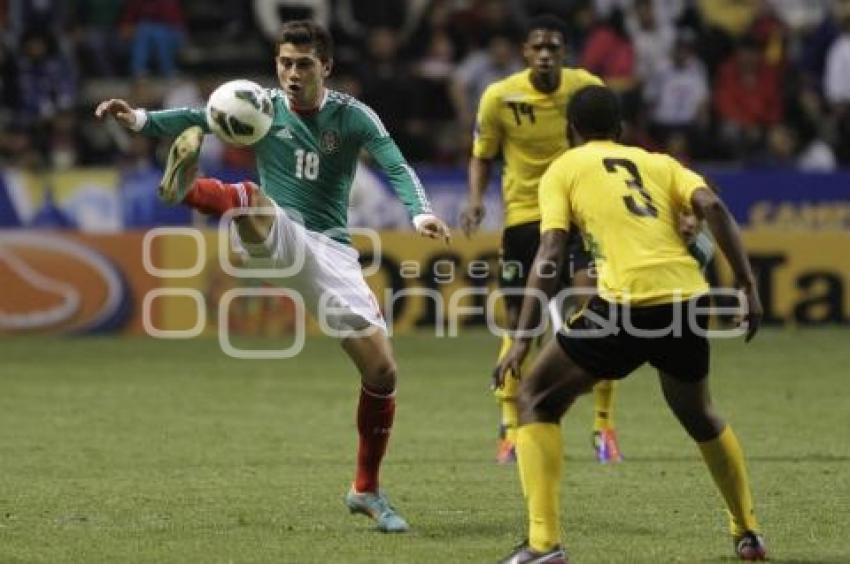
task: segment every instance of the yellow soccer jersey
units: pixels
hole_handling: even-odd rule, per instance
[[[538,191],[539,181],[549,164],[568,148],[566,137],[566,107],[571,96],[584,87],[603,84],[601,80],[584,70],[564,68],[562,72],[561,83],[558,90],[548,95],[535,89],[530,82],[530,69],[524,70],[492,84],[485,90],[479,104],[473,148],[473,157],[492,159],[501,151],[504,163],[502,178],[503,198],[505,206],[505,227],[539,220]]]
[[[571,222],[579,226],[598,268],[598,288],[600,296],[609,301],[648,305],[678,301],[707,291],[708,287],[697,262],[690,254],[678,230],[678,212],[691,210],[691,196],[698,188],[708,186],[702,177],[684,167],[671,157],[608,141],[594,141],[569,151],[557,159],[543,176],[540,184],[541,230],[569,228]]]

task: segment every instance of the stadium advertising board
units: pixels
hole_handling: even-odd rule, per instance
[[[4,291],[0,300],[0,331],[7,333],[59,332],[74,333],[113,331],[169,337],[190,337],[202,334],[214,335],[221,322],[235,335],[274,337],[291,334],[297,327],[298,309],[291,298],[273,290],[265,279],[229,275],[222,267],[219,242],[214,231],[189,228],[167,228],[150,231],[104,235],[84,235],[74,232],[14,230],[0,232],[0,277]],[[485,327],[488,317],[501,325],[501,307],[486,296],[497,286],[499,234],[490,232],[468,240],[458,236],[449,247],[437,242],[423,241],[410,232],[386,231],[376,237],[354,236],[370,284],[392,331],[427,330],[446,337],[473,326]],[[850,231],[798,231],[762,229],[744,232],[746,244],[758,276],[767,323],[803,325],[850,323],[850,264],[845,253],[850,246]],[[709,279],[722,286],[732,284],[729,270],[721,261],[709,269]],[[316,334],[320,328],[310,319],[305,330]],[[237,263],[235,254],[226,256],[232,266]],[[223,296],[227,296],[227,308],[219,310]],[[286,287],[286,280],[278,280],[276,287]]]

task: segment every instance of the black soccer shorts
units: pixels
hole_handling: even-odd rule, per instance
[[[560,346],[573,361],[596,377],[607,379],[622,379],[647,362],[661,371],[683,381],[696,382],[706,377],[709,371],[710,349],[705,333],[710,318],[706,312],[711,300],[705,295],[681,302],[641,307],[632,307],[608,302],[597,296],[591,298],[587,305],[570,320],[567,331],[560,331],[557,336]]]
[[[524,288],[528,279],[540,242],[540,222],[530,222],[505,228],[503,232],[500,256],[500,272],[499,283],[501,288]],[[593,259],[584,247],[584,241],[576,228],[571,228],[565,251],[565,259],[561,274],[561,282],[563,286],[568,286],[574,273],[588,268]],[[507,308],[514,308],[518,311],[522,304],[522,295],[505,295]]]

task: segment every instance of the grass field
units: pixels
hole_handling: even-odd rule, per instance
[[[496,409],[486,385],[497,343],[487,334],[475,333],[452,341],[412,335],[395,339],[402,379],[396,428],[382,483],[414,528],[407,536],[386,536],[372,531],[369,520],[348,515],[340,501],[352,477],[355,439],[354,413],[357,385],[353,371],[333,340],[310,340],[304,354],[291,361],[237,361],[221,355],[214,340],[158,341],[143,339],[3,339],[0,343],[0,563],[317,562],[494,562],[524,535],[524,515],[514,469],[493,464]],[[850,562],[850,502],[850,442],[846,437],[850,415],[848,330],[765,331],[750,346],[728,341],[715,343],[713,387],[719,409],[733,424],[747,452],[757,506],[775,562]],[[565,420],[564,537],[574,562],[729,562],[732,554],[721,505],[697,452],[663,405],[655,376],[645,368],[619,386],[617,419],[626,462],[614,467],[598,467],[589,448],[590,402],[582,399]]]

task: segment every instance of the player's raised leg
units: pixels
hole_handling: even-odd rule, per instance
[[[164,202],[170,205],[184,204],[206,214],[220,216],[233,208],[246,208],[246,212],[235,217],[240,237],[244,243],[263,243],[267,238],[274,220],[274,214],[261,210],[273,208],[273,202],[264,195],[257,185],[251,182],[244,182],[229,184],[214,178],[199,178],[198,160],[204,133],[200,127],[192,126],[183,131],[175,140],[170,148],[163,176],[158,189],[158,196]]]
[[[757,522],[742,449],[731,427],[718,416],[712,406],[707,377],[695,382],[682,381],[661,371],[660,377],[665,399],[681,424],[697,444],[715,483],[724,499],[730,519],[730,528],[736,553],[743,560],[764,560],[766,556],[766,547]]]
[[[396,512],[379,486],[379,475],[381,463],[386,452],[395,413],[396,366],[390,342],[383,331],[375,330],[366,335],[346,338],[341,345],[359,370],[361,377],[361,388],[357,413],[357,424],[359,440],[355,478],[351,488],[345,497],[345,503],[351,512],[367,515],[376,521],[378,529],[384,532],[406,532],[409,528],[407,522]]]
[[[578,396],[589,391],[597,380],[567,357],[557,340],[553,339],[545,345],[529,374],[522,379],[518,398],[519,422],[517,441],[518,466],[528,511],[528,541],[517,548],[501,562],[508,564],[520,564],[533,562],[566,563],[566,555],[561,545],[560,516],[560,487],[563,458],[561,433],[559,424],[561,417]]]

